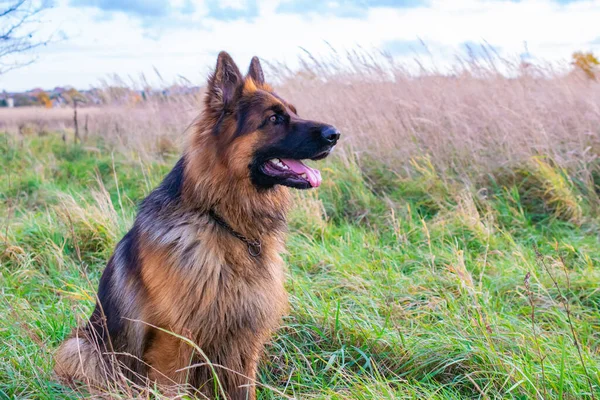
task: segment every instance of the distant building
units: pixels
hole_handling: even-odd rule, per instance
[[[7,107],[9,108],[13,108],[14,106],[14,99],[11,97],[10,97],[6,99]]]

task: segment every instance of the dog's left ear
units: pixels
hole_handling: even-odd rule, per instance
[[[251,61],[248,72],[247,76],[251,77],[255,83],[260,84],[258,85],[263,85],[265,82],[263,71],[259,60],[258,57],[254,56]]]
[[[241,87],[243,82],[243,78],[237,66],[229,54],[223,51],[219,53],[216,67],[214,72],[209,79],[208,84],[207,93],[205,101],[207,107],[216,112],[222,112],[228,110]]]

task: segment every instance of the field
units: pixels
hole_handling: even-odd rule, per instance
[[[340,72],[333,62],[315,62],[297,74],[278,69],[278,91],[296,104],[302,115],[334,123],[343,132],[344,141],[334,157],[319,163],[324,180],[319,190],[297,193],[290,219],[287,261],[291,310],[264,354],[259,376],[259,398],[406,399],[573,399],[600,398],[600,160],[600,84],[575,76],[544,70],[515,70],[516,78],[505,78],[490,68],[468,64],[452,78],[430,72],[417,79],[396,66],[381,68],[376,62],[352,58],[353,72]],[[198,97],[171,101],[150,99],[147,104],[89,111],[89,132],[83,143],[73,143],[69,112],[38,111],[34,121],[22,112],[0,128],[1,165],[0,190],[0,398],[75,398],[89,394],[113,398],[157,398],[154,388],[137,388],[122,384],[100,392],[90,388],[69,389],[52,377],[52,353],[64,337],[92,311],[98,279],[114,246],[133,222],[137,202],[156,186],[176,161],[186,128],[200,111]],[[14,127],[26,122],[35,127],[25,135],[16,134]]]

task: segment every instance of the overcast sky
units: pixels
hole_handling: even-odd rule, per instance
[[[228,50],[244,71],[253,54],[267,60],[285,61],[293,66],[303,48],[317,54],[328,51],[328,44],[340,50],[358,47],[384,49],[400,60],[410,60],[425,51],[419,40],[426,43],[431,53],[442,60],[451,60],[454,54],[465,54],[467,46],[486,42],[502,55],[552,61],[568,60],[574,50],[600,51],[600,0],[525,0],[521,1],[479,0],[336,0],[329,1],[276,0],[56,0],[53,8],[45,14],[42,34],[54,34],[54,42],[37,52],[38,62],[0,76],[0,89],[9,91],[70,85],[82,89],[97,85],[101,79],[115,73],[125,78],[143,73],[153,77],[155,67],[168,82],[180,75],[198,84],[202,83],[220,50]]]

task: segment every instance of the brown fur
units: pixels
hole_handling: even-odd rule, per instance
[[[97,307],[87,326],[75,329],[73,335],[62,344],[56,355],[56,372],[64,378],[82,380],[98,384],[115,379],[119,372],[132,379],[156,381],[163,385],[190,384],[208,396],[215,396],[212,369],[206,365],[207,359],[213,364],[222,388],[230,399],[255,399],[254,385],[259,360],[265,343],[277,327],[287,307],[287,295],[284,289],[284,265],[280,255],[284,249],[285,221],[290,202],[288,188],[278,185],[268,190],[259,190],[249,178],[249,168],[256,149],[278,140],[277,136],[258,129],[240,135],[235,117],[230,110],[232,99],[251,101],[253,105],[247,121],[248,126],[258,126],[258,119],[264,119],[261,109],[273,104],[295,114],[294,108],[272,93],[272,88],[265,83],[258,59],[253,59],[248,76],[241,81],[239,72],[227,54],[220,54],[215,73],[210,79],[204,112],[196,127],[182,161],[180,190],[174,190],[178,168],[143,202],[133,228],[119,244],[101,279]],[[218,224],[206,213],[212,209],[245,237],[262,240],[262,251],[259,257],[251,256],[245,243]],[[204,355],[192,346],[174,335],[187,337]],[[121,369],[114,367],[114,358],[119,362]]]

